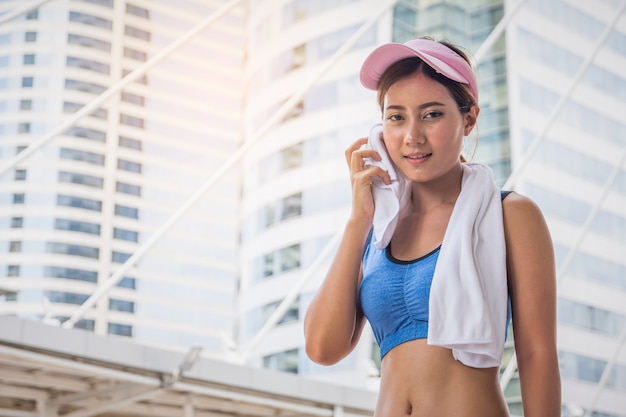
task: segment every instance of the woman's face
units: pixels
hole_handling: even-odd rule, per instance
[[[420,71],[393,83],[383,98],[383,139],[390,157],[407,179],[416,182],[426,182],[436,180],[460,166],[460,156],[463,145],[463,137],[469,134],[475,124],[478,113],[478,106],[473,106],[468,113],[462,113],[446,87],[428,77]]]

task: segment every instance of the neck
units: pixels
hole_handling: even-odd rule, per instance
[[[457,164],[459,165],[453,169],[446,175],[434,181],[426,182],[416,182],[412,183],[412,199],[411,204],[412,212],[417,213],[425,213],[442,205],[454,204],[461,190],[461,183],[463,172],[461,164]]]

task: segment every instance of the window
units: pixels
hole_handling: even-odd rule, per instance
[[[262,257],[262,271],[263,277],[268,277],[273,275],[291,270],[300,266],[300,244],[295,244],[267,254]]]
[[[115,215],[123,217],[126,217],[134,219],[138,219],[138,210],[139,209],[120,205],[115,204]]]
[[[25,145],[20,145],[16,147],[16,154],[18,154],[27,148],[26,147]]]
[[[23,56],[23,65],[34,65],[35,63],[35,55],[33,54],[26,54],[24,55]]]
[[[111,298],[110,300],[109,298],[109,310],[114,311],[119,311],[131,313],[134,313],[134,309],[135,305],[134,302],[130,301],[115,299]]]
[[[29,123],[19,123],[18,126],[18,133],[23,134],[25,134],[30,133],[31,129],[31,124]]]
[[[118,282],[117,287],[131,289],[136,289],[136,282],[135,278],[125,277],[124,277]]]
[[[127,3],[126,8],[126,10],[127,14],[131,14],[132,15],[144,18],[149,19],[150,15],[149,14],[149,10],[130,4]]]
[[[7,268],[7,276],[9,277],[13,277],[20,276],[20,266],[18,265],[8,265]]]
[[[94,140],[100,142],[106,142],[106,133],[95,129],[86,128],[82,127],[74,126],[66,131],[65,134],[69,136],[79,137],[87,139]]]
[[[109,30],[113,29],[112,28],[112,21],[110,20],[87,14],[83,13],[76,12],[70,11],[69,16],[69,21],[97,27]]]
[[[26,14],[26,20],[37,20],[38,18],[38,9],[36,9]]]
[[[83,257],[97,259],[99,258],[99,249],[95,247],[86,246],[84,245],[70,244],[54,242],[47,242],[47,252],[50,253],[60,254],[64,254]]]
[[[63,111],[69,113],[73,113],[81,109],[84,105],[80,103],[70,102],[63,102]],[[106,121],[108,112],[106,109],[99,108],[90,114],[91,117],[102,119]]]
[[[13,196],[13,204],[24,204],[25,200],[25,194],[23,193],[14,193]]]
[[[100,201],[86,198],[70,196],[62,195],[57,195],[57,205],[62,206],[72,207],[94,211],[100,212],[102,208],[102,202]]]
[[[144,74],[136,79],[134,82],[141,84],[146,85],[148,84],[148,80],[147,75]],[[131,71],[132,70],[124,69],[122,71],[122,77],[126,77]]]
[[[36,32],[28,31],[30,32],[25,32],[24,41],[27,42],[36,42],[37,38],[37,32]]]
[[[116,191],[121,193],[133,195],[137,196],[141,196],[141,187],[137,185],[130,184],[126,183],[118,182],[116,184]]]
[[[80,319],[75,323],[74,328],[77,328],[93,332],[95,328],[95,321],[92,319]],[[68,320],[70,318],[67,316],[57,316],[57,318],[60,322],[64,322]]]
[[[20,100],[20,110],[24,111],[33,109],[32,108],[32,100],[28,99],[24,99]]]
[[[145,102],[145,98],[142,96],[130,93],[124,92],[122,92],[121,96],[121,100],[129,103],[136,104],[140,106],[144,106]]]
[[[60,148],[60,159],[66,159],[85,162],[101,166],[104,165],[105,158],[104,155],[97,153],[85,151],[74,149],[64,148]]]
[[[80,281],[93,282],[93,283],[97,282],[98,273],[94,271],[72,268],[61,267],[53,266],[46,266],[44,270],[45,276],[55,278],[62,278]]]
[[[58,176],[59,182],[78,184],[96,188],[103,188],[103,179],[100,177],[63,171],[60,171]]]
[[[280,272],[287,271],[296,268],[300,266],[300,245],[296,244],[288,247],[281,250]]]
[[[21,249],[22,245],[21,241],[10,241],[9,244],[9,252],[14,252],[12,253],[21,252]]]
[[[109,323],[108,326],[108,333],[118,335],[132,337],[132,326],[128,325],[121,324],[115,323]]]
[[[88,295],[84,294],[73,293],[56,291],[46,291],[45,295],[50,302],[57,303],[71,304],[80,305],[84,303],[89,297]]]
[[[118,167],[118,169],[136,173],[141,173],[142,171],[142,167],[141,163],[134,162],[126,160],[120,159],[118,159],[117,169]]]
[[[121,137],[120,135],[119,140],[119,146],[131,149],[133,149],[141,151],[142,149],[142,142],[139,140],[126,137]]]
[[[151,41],[151,35],[149,31],[147,31],[134,27],[126,25],[125,30],[125,35],[135,38],[147,41]]]
[[[302,214],[302,193],[296,193],[262,208],[259,213],[262,230],[263,229],[267,228],[279,222],[298,216]]]
[[[96,235],[100,235],[100,230],[101,228],[99,224],[81,221],[72,220],[64,219],[55,219],[55,229],[60,230],[65,230],[83,233]]]
[[[68,44],[72,44],[95,49],[107,52],[110,52],[111,48],[111,43],[106,41],[82,35],[68,34]]]
[[[120,123],[126,125],[135,127],[144,129],[144,120],[141,118],[124,114],[120,114]]]
[[[33,77],[22,77],[22,79],[21,83],[22,87],[27,88],[33,87],[33,82],[34,84]]]
[[[292,349],[282,352],[281,352],[263,357],[263,366],[267,368],[285,372],[296,373],[298,372],[298,349]]]
[[[66,65],[69,67],[85,69],[91,71],[108,75],[110,71],[110,66],[107,64],[98,61],[68,56],[66,59]]]
[[[558,298],[558,313],[559,323],[568,325],[572,325],[593,331],[604,333],[615,337],[619,336],[626,321],[626,317],[620,314],[599,308],[587,305],[562,298]]]
[[[68,90],[73,90],[85,92],[95,94],[100,94],[106,90],[106,87],[98,84],[81,81],[70,79],[65,79],[65,88]]]
[[[117,239],[135,242],[138,242],[138,232],[122,229],[118,228],[114,228],[114,238]]]
[[[26,180],[27,176],[27,173],[26,169],[17,169],[15,170],[14,179],[17,181],[22,181]]]
[[[115,251],[113,251],[112,254],[112,262],[119,263],[123,263],[127,261],[131,256],[131,255],[132,254]]]
[[[11,220],[11,228],[22,228],[23,226],[23,217],[12,217]]]
[[[281,168],[282,171],[286,171],[297,168],[301,166],[303,162],[303,144],[304,143],[300,142],[287,148],[286,148],[280,152],[282,165]]]
[[[574,379],[594,383],[598,383],[606,365],[606,361],[559,350],[559,361],[561,372],[561,377],[569,379]]]
[[[135,60],[142,61],[147,61],[147,53],[137,50],[131,48],[125,47],[124,50],[124,56]]]
[[[87,3],[91,3],[107,7],[112,8],[113,6],[114,0],[79,0]]]

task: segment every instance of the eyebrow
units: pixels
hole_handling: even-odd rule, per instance
[[[429,102],[427,102],[422,104],[418,106],[418,109],[423,110],[421,109],[427,108],[433,106],[445,106],[445,104],[439,102],[433,101]],[[385,110],[404,110],[406,106],[398,105],[390,105],[385,108]]]

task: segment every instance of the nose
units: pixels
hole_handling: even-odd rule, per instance
[[[426,138],[419,122],[417,121],[411,121],[407,126],[407,130],[405,136],[405,145],[421,145],[426,142]]]

